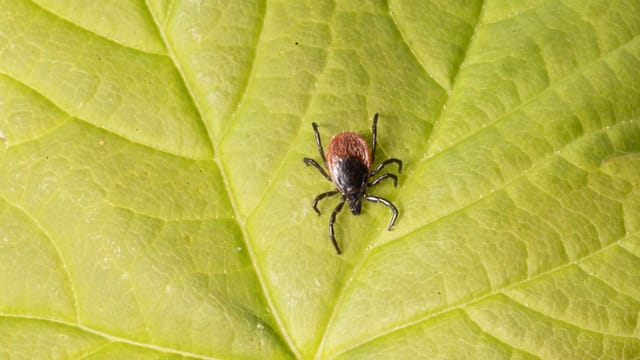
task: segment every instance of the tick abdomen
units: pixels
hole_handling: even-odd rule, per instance
[[[332,138],[327,149],[327,166],[332,180],[343,194],[349,194],[361,192],[369,174],[372,158],[371,151],[366,141],[360,136],[353,132],[344,132],[336,135]]]
[[[371,151],[366,141],[359,135],[353,132],[342,132],[332,137],[327,149],[327,166],[331,169],[336,161],[337,159],[349,157],[357,157],[369,170],[371,166],[372,156]]]

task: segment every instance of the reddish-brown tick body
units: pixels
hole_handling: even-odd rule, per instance
[[[321,199],[341,193],[342,197],[340,202],[332,213],[329,224],[329,235],[337,253],[342,253],[334,235],[334,225],[336,216],[342,209],[345,201],[349,203],[350,210],[355,216],[361,213],[362,199],[386,205],[394,212],[387,230],[391,230],[394,224],[398,214],[397,210],[391,202],[383,198],[366,194],[366,188],[374,186],[384,179],[391,178],[394,182],[394,186],[397,186],[397,175],[386,173],[369,183],[368,180],[374,176],[385,166],[391,163],[396,163],[400,173],[402,169],[402,163],[399,159],[391,158],[380,163],[375,169],[371,170],[374,160],[376,146],[377,126],[378,114],[374,114],[372,129],[372,145],[371,150],[364,138],[353,132],[345,132],[335,135],[330,142],[325,156],[318,131],[318,124],[312,123],[318,150],[328,170],[329,174],[314,160],[309,158],[304,158],[305,164],[314,166],[326,179],[334,183],[337,189],[320,194],[313,200],[312,207],[320,215],[317,204]]]
[[[336,186],[337,190],[344,195],[350,207],[351,212],[356,215],[360,214],[362,194],[365,190],[371,167],[372,155],[367,142],[357,134],[353,132],[344,132],[334,136],[330,142],[327,151],[326,163],[331,179]]]

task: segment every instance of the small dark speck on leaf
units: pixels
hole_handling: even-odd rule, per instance
[[[298,43],[296,40],[295,45],[299,45],[299,41]]]

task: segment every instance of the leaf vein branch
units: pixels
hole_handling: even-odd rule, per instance
[[[486,335],[488,337],[493,341],[500,344],[509,349],[512,356],[513,357],[514,350],[519,352],[524,353],[533,357],[539,357],[531,353],[522,349],[516,347],[500,339],[492,334],[477,323],[470,315],[467,311],[462,311],[463,316],[481,333]]]
[[[429,151],[435,134],[438,130],[446,113],[446,109],[451,99],[451,91],[456,88],[456,86],[459,80],[459,75],[466,62],[469,51],[477,34],[479,28],[483,22],[486,5],[486,1],[483,0],[480,6],[480,12],[476,18],[476,22],[473,26],[473,31],[467,42],[465,49],[463,51],[463,59],[458,66],[453,74],[452,73],[453,78],[451,82],[451,87],[447,93],[448,94],[447,99],[442,106],[438,117],[434,123],[431,134],[428,138],[424,153],[428,153]]]
[[[621,246],[618,241],[614,241],[592,252],[568,262],[526,278],[504,286],[490,290],[472,299],[452,304],[431,313],[427,313],[412,320],[406,321],[378,334],[372,336],[341,350],[338,355],[352,350],[390,334],[419,324],[427,321],[436,317],[459,309],[463,310],[495,295],[504,295],[509,290],[514,289],[545,277],[550,276],[565,269],[585,261],[615,246]],[[620,240],[631,237],[631,234],[619,239]],[[640,234],[639,230],[632,235]]]
[[[32,4],[50,15],[62,21],[71,26],[105,40],[118,46],[137,52],[150,55],[157,56],[167,57],[167,54],[153,52],[134,47],[118,41],[96,32],[88,28],[82,26],[60,15],[45,7],[39,2],[31,1]]]
[[[229,108],[233,109],[232,113],[229,117],[232,121],[219,137],[221,144],[225,137],[234,129],[238,123],[237,116],[238,118],[238,111],[245,98],[245,96],[249,88],[250,81],[253,77],[253,74],[255,70],[255,63],[257,56],[258,45],[260,44],[262,38],[266,16],[266,1],[262,1],[262,17],[259,25],[256,29],[258,35],[256,38],[256,43],[250,58],[251,59],[246,77],[240,89],[238,89],[238,95],[234,102],[234,105]]]
[[[158,220],[164,223],[181,222],[198,222],[202,223],[210,221],[221,222],[231,222],[236,223],[232,217],[220,217],[212,216],[214,217],[190,218],[177,218],[173,219],[147,213],[134,209],[130,207],[123,206],[113,202],[111,200],[105,199],[105,202],[114,209],[118,209],[129,212],[135,215],[144,217],[150,219]]]
[[[496,125],[509,118],[509,116],[515,113],[521,109],[533,103],[543,96],[552,91],[555,87],[555,85],[568,81],[582,73],[586,69],[601,62],[626,48],[631,46],[636,42],[640,42],[640,36],[636,36],[624,43],[606,53],[594,59],[590,62],[581,66],[577,67],[572,71],[566,74],[552,83],[551,81],[547,87],[523,102],[517,105],[503,114],[498,116],[494,121],[462,138],[455,143],[448,147],[443,149],[432,157],[442,153],[446,150],[452,147],[478,135],[486,131],[493,129]],[[430,137],[429,142],[430,143],[432,137]]]
[[[203,124],[208,133],[210,144],[214,151],[214,159],[218,167],[223,183],[228,191],[228,202],[233,211],[238,227],[241,231],[249,257],[261,288],[264,297],[268,307],[272,310],[271,312],[278,328],[274,330],[281,335],[292,353],[298,358],[302,358],[291,337],[288,333],[283,321],[266,286],[267,282],[265,276],[260,269],[258,261],[245,227],[245,222],[240,222],[241,214],[236,203],[236,197],[231,186],[230,180],[226,171],[222,160],[219,143],[215,141],[212,132],[206,125],[200,103],[191,90],[189,82],[181,68],[177,58],[174,54],[159,23],[156,18],[152,16],[169,54],[179,73],[199,114]],[[148,0],[144,0],[148,10],[152,15]]]
[[[616,338],[623,339],[630,339],[637,340],[636,336],[613,334],[615,333],[602,332],[582,327],[563,319],[546,314],[541,311],[525,305],[515,299],[504,293],[500,295],[509,300],[515,305],[528,312],[530,312],[542,318],[550,320],[550,321],[564,325],[564,326],[572,328],[578,331],[591,333],[597,335]]]
[[[295,142],[291,142],[286,150],[284,155],[279,163],[278,167],[273,173],[272,177],[274,180],[270,182],[268,186],[260,196],[259,200],[253,208],[249,212],[247,219],[251,219],[262,204],[274,190],[278,184],[275,180],[280,178],[288,162],[286,160],[292,152],[297,143]],[[310,106],[312,99],[316,92],[317,87],[314,86],[310,94],[303,113],[301,117],[303,119],[306,115]],[[326,58],[322,69],[316,83],[320,83],[328,62]],[[299,135],[303,128],[302,123],[299,124],[296,130],[296,135],[292,138],[296,139],[300,139]],[[302,166],[302,161],[300,161],[300,165]]]
[[[118,132],[113,129],[108,128],[89,121],[71,113],[65,110],[51,99],[31,86],[7,73],[0,71],[0,76],[4,76],[18,83],[30,91],[36,94],[47,101],[59,111],[69,118],[64,121],[57,127],[51,130],[50,133],[66,125],[67,122],[73,120],[102,131],[132,143],[149,149],[154,151],[173,156],[183,159],[199,161],[211,159],[206,159],[189,157],[183,154],[174,153],[154,146],[150,144],[144,143],[126,136],[126,135]],[[38,139],[33,139],[31,140],[26,140],[19,143],[20,145]],[[7,140],[11,146],[10,139]]]
[[[100,344],[94,348],[87,352],[77,359],[77,360],[81,360],[89,358],[99,353],[104,349],[108,347],[111,343],[107,341],[104,341],[106,342]]]
[[[446,91],[450,90],[446,85],[439,82],[437,78],[421,59],[413,48],[410,44],[392,10],[389,1],[387,0],[386,5],[388,12],[389,17],[394,25],[399,34],[400,38],[413,57],[416,62],[425,73],[431,79],[440,87]]]
[[[612,126],[585,133],[564,145],[562,148],[555,151],[550,151],[541,158],[536,161],[532,161],[530,166],[527,168],[522,170],[519,174],[508,181],[503,183],[499,186],[491,189],[488,193],[493,194],[500,190],[504,190],[511,185],[516,183],[529,175],[529,170],[533,168],[534,166],[544,164],[554,158],[560,157],[571,145],[581,139],[601,133],[608,132],[619,127],[626,126],[636,121],[628,121],[626,122],[620,122]],[[377,247],[380,248],[386,246],[407,238],[411,235],[416,233],[427,227],[460,213],[465,210],[488,199],[487,193],[481,193],[477,198],[442,216],[430,222],[423,224],[396,238],[388,241]]]
[[[160,24],[153,14],[147,0],[145,0],[145,4],[150,15],[167,50],[169,58],[176,69],[186,89],[193,104],[199,115],[202,125],[207,132],[210,146],[213,150],[214,147],[212,139],[213,139],[212,133],[207,125],[203,115],[204,113],[201,107],[202,106],[195,95],[190,82],[186,76],[178,57],[173,51],[173,47],[162,28]]]
[[[0,318],[5,318],[36,321],[39,321],[81,330],[85,332],[105,339],[113,343],[120,343],[141,348],[149,349],[154,351],[198,359],[207,360],[216,360],[217,358],[164,347],[147,343],[131,340],[106,333],[89,327],[74,323],[70,323],[62,320],[33,316],[18,314],[5,314],[0,315]]]
[[[77,293],[75,289],[74,281],[62,252],[53,240],[53,239],[37,218],[33,216],[27,211],[19,205],[9,200],[3,196],[0,196],[0,199],[21,212],[36,225],[39,230],[45,235],[55,252],[61,263],[62,270],[69,282],[69,289],[73,298],[76,320],[79,324],[81,320]]]
[[[601,276],[599,276],[591,271],[587,270],[581,263],[576,265],[583,271],[585,275],[590,277],[599,282],[604,286],[605,286],[616,292],[637,302],[640,302],[640,299],[639,299],[622,289],[612,284]],[[624,250],[621,246],[620,248]]]

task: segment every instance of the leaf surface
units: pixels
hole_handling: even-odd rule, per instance
[[[0,1],[0,355],[18,358],[305,358],[640,358],[640,104],[640,5],[635,1],[369,1],[365,2],[213,1]],[[357,218],[346,210],[337,217],[336,234],[344,254],[337,257],[327,235],[328,218],[338,198],[323,199],[319,218],[309,204],[316,195],[333,187],[301,158],[319,158],[310,123],[317,122],[325,146],[333,134],[351,129],[370,139],[371,117],[379,112],[377,162],[393,156],[405,162],[397,190],[386,180],[369,192],[393,200],[401,214],[394,229],[386,232],[390,214],[386,207],[367,202]]]

